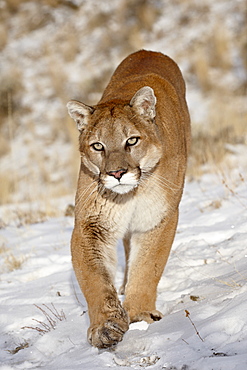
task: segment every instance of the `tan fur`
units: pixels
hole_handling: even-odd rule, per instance
[[[70,101],[67,106],[71,116],[76,122],[80,131],[80,142],[81,164],[75,208],[75,224],[71,245],[73,266],[79,283],[87,301],[90,320],[88,335],[89,342],[96,347],[108,347],[120,341],[127,330],[130,322],[145,320],[149,323],[161,319],[162,315],[155,307],[157,285],[163,272],[175,234],[178,218],[178,208],[182,193],[190,138],[190,120],[185,98],[185,84],[180,71],[175,62],[163,54],[142,50],[127,57],[116,70],[99,103],[92,107],[76,101]],[[116,243],[119,238],[123,238],[126,255],[126,270],[121,293],[125,293],[125,302],[121,306],[114,284],[114,276],[116,264]]]

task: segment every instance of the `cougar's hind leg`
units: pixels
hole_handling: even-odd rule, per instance
[[[123,242],[125,253],[125,267],[123,283],[121,287],[119,289],[119,294],[124,295],[125,293],[125,288],[127,283],[128,277],[128,266],[129,262],[130,248],[130,235],[128,234],[124,237]]]

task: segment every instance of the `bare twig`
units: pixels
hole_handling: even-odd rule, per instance
[[[187,309],[186,311],[185,309],[186,317],[188,317],[196,332],[196,333],[202,342],[204,341],[200,335],[194,323],[190,317],[190,313]]]
[[[9,352],[11,354],[15,354],[19,352],[21,350],[29,347],[29,343],[27,341],[23,341],[25,342],[21,343],[12,350],[7,350],[7,352]]]
[[[51,303],[52,308],[49,307],[45,304],[42,306],[46,308],[45,309],[37,305],[34,306],[39,309],[43,314],[48,322],[48,323],[34,319],[31,320],[38,322],[39,326],[31,327],[33,326],[26,326],[21,328],[24,329],[30,329],[38,331],[40,335],[45,335],[43,334],[47,333],[52,330],[55,330],[57,322],[57,321],[61,321],[66,320],[66,317],[62,309],[60,313],[59,313],[55,307],[53,303]],[[48,310],[49,312],[45,311]]]

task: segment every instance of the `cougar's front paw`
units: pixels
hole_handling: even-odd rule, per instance
[[[106,348],[115,345],[123,339],[124,334],[129,328],[128,316],[126,312],[122,320],[117,319],[113,317],[108,319],[100,325],[96,326],[91,326],[88,330],[88,340],[90,344],[96,347],[101,348]]]
[[[156,321],[158,321],[162,319],[164,315],[159,311],[157,310],[154,310],[150,311],[145,311],[138,313],[129,313],[130,315],[130,321],[131,323],[141,321],[143,320],[150,324]]]

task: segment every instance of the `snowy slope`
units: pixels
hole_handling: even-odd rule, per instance
[[[246,183],[243,178],[233,184],[224,183],[215,177],[206,176],[199,182],[187,183],[181,205],[180,221],[172,252],[158,289],[157,308],[166,315],[161,321],[148,326],[144,323],[133,324],[121,343],[111,350],[100,350],[93,348],[87,343],[86,332],[88,325],[87,307],[73,274],[70,257],[69,242],[74,220],[70,218],[53,219],[43,223],[20,228],[11,227],[1,230],[0,240],[6,251],[1,253],[0,306],[0,370],[43,368],[47,370],[77,369],[146,368],[154,369],[201,370],[247,370],[247,288],[246,284],[247,246],[247,192]],[[10,251],[15,257],[24,258],[21,268],[10,272],[4,262]],[[119,244],[119,265],[116,277],[116,285],[120,286],[123,275],[123,250]]]

